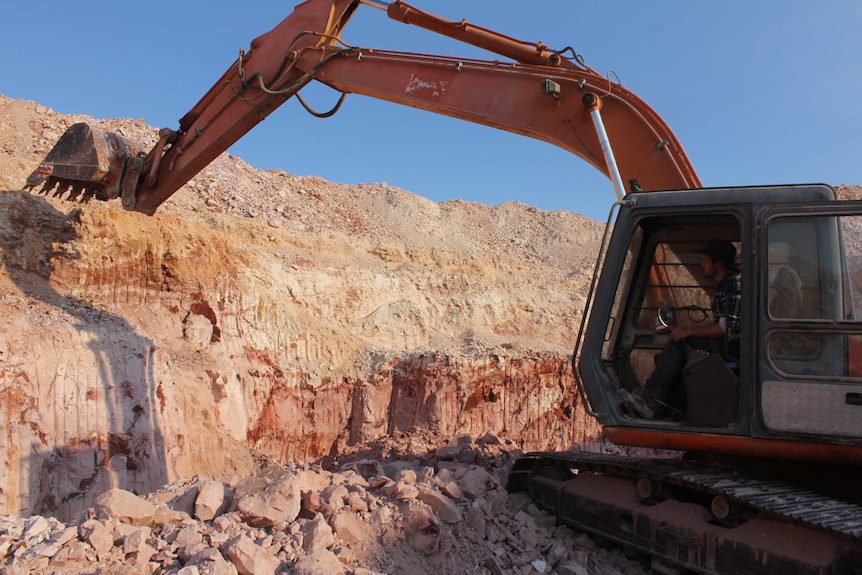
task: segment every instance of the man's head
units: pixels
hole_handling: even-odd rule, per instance
[[[694,251],[703,255],[704,257],[701,263],[701,270],[704,278],[720,281],[729,270],[737,270],[736,259],[736,248],[732,243],[722,240],[715,240],[710,242],[702,248]]]

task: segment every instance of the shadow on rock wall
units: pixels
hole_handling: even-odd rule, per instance
[[[11,283],[4,282],[3,297],[20,304],[16,308],[4,304],[2,309],[19,315],[0,332],[2,347],[0,359],[4,373],[15,374],[0,381],[6,397],[14,389],[15,402],[3,402],[7,425],[0,444],[6,480],[2,495],[8,513],[53,515],[64,521],[90,506],[97,495],[112,486],[143,494],[167,483],[165,448],[160,429],[152,340],[140,335],[128,321],[98,304],[58,289],[57,272],[62,268],[64,277],[74,276],[74,267],[90,265],[79,261],[75,248],[80,209],[62,213],[43,198],[18,191],[0,192],[0,246],[4,270]],[[87,285],[80,290],[86,298]],[[21,294],[13,293],[16,285]]]

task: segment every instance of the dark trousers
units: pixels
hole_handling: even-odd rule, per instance
[[[665,346],[657,358],[655,368],[647,380],[641,395],[642,399],[652,408],[661,411],[662,405],[669,405],[675,409],[685,410],[685,394],[681,379],[682,371],[687,362],[688,352],[691,348],[712,352],[724,353],[725,342],[724,338],[713,338],[691,337],[675,342],[670,340]]]

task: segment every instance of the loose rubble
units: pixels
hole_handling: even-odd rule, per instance
[[[131,574],[222,575],[326,574],[349,575],[462,573],[480,575],[527,574],[586,575],[592,573],[635,575],[643,573],[641,565],[624,557],[620,550],[599,548],[587,535],[575,533],[535,506],[526,494],[509,494],[504,487],[510,464],[519,453],[511,443],[490,435],[473,442],[464,436],[421,454],[410,450],[420,442],[407,436],[385,440],[363,451],[340,456],[330,471],[319,465],[283,465],[271,462],[256,474],[227,485],[198,476],[168,484],[158,491],[142,497],[121,489],[108,490],[74,523],[64,524],[53,518],[0,516],[0,574],[43,573],[124,575]]]

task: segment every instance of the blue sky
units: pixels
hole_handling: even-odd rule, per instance
[[[417,7],[453,20],[463,19],[526,41],[541,41],[553,48],[574,47],[602,75],[613,69],[624,85],[653,107],[673,129],[706,186],[822,182],[834,185],[862,183],[862,2],[775,0],[585,2],[578,0],[413,0]],[[99,118],[138,117],[157,127],[176,127],[179,118],[208,90],[253,38],[273,28],[297,2],[153,1],[134,3],[55,0],[0,0],[0,51],[5,55],[0,93],[8,97],[32,100],[63,113],[82,113]],[[517,201],[548,210],[564,209],[604,221],[615,196],[610,181],[580,159],[546,143],[352,94],[332,119],[310,117],[296,101],[288,101],[229,150],[255,167],[323,177],[340,183],[385,182],[437,201],[458,198],[488,204]],[[341,36],[351,45],[470,57],[496,57],[424,30],[387,19],[385,13],[363,5]],[[306,93],[314,108],[328,110],[338,97],[332,91],[317,89]]]

